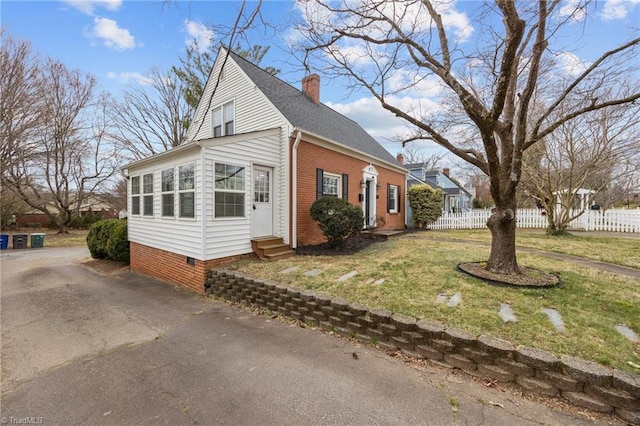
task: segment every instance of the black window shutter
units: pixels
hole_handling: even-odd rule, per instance
[[[393,208],[391,196],[391,184],[388,183],[387,186],[387,213],[391,212],[392,208]]]
[[[348,176],[347,174],[343,174],[342,177],[342,198],[346,201],[348,201]]]
[[[400,213],[402,209],[401,196],[401,190],[399,185],[397,188],[397,203],[398,209],[397,207],[397,212]]]
[[[318,199],[322,198],[323,194],[323,170],[318,168],[316,170],[316,199]]]

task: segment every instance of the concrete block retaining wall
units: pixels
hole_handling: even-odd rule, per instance
[[[274,283],[258,281],[234,272],[219,270],[210,270],[205,286],[208,292],[226,300],[263,308],[348,337],[352,337],[364,343],[376,343],[378,347],[391,351],[401,351],[405,355],[421,359],[428,359],[437,364],[457,368],[474,375],[487,377],[500,382],[514,382],[527,391],[552,396],[562,397],[575,405],[600,412],[615,413],[628,423],[640,425],[640,376],[605,367],[599,364],[564,355],[560,357],[546,351],[525,347],[516,347],[510,342],[483,335],[478,337],[460,329],[446,327],[439,323],[421,320],[383,310],[369,309],[365,306],[330,297],[310,291],[287,287]]]

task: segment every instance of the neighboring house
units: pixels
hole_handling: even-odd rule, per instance
[[[405,164],[404,167],[410,171],[407,177],[407,188],[419,184],[427,184],[434,189],[440,189],[443,194],[443,210],[445,213],[470,211],[472,207],[473,195],[450,177],[448,167],[441,170],[428,170],[423,163],[415,163],[413,164]],[[411,224],[411,212],[407,202],[407,223]],[[401,160],[400,156],[397,160]]]
[[[101,200],[100,197],[94,195],[90,195],[85,197],[77,212],[79,216],[84,216],[90,212],[96,213],[100,213],[105,219],[118,217],[117,213],[112,205]],[[18,227],[23,227],[36,225],[44,227],[49,223],[49,217],[39,210],[28,207],[26,211],[17,215],[17,223]],[[47,209],[55,214],[59,211],[55,204],[51,202],[47,204]],[[73,201],[74,193],[69,196]]]
[[[559,208],[563,206],[574,210],[585,211],[591,207],[594,203],[594,198],[597,191],[586,188],[578,188],[570,191],[566,189],[554,192],[556,199],[556,208]]]
[[[319,77],[314,74],[304,78],[300,91],[233,53],[221,49],[219,53],[190,127],[186,143],[169,151],[130,164],[124,168],[129,180],[128,226],[132,269],[203,292],[206,272],[211,267],[251,253],[254,248],[261,257],[270,255],[258,246],[272,239],[272,246],[285,246],[287,250],[326,241],[317,225],[310,217],[310,205],[321,196],[341,197],[362,208],[365,218],[364,228],[384,222],[384,229],[404,229],[406,170],[379,144],[356,123],[319,102]]]

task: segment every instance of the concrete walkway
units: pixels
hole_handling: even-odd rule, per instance
[[[1,253],[1,265],[2,395],[1,399],[3,423],[16,424],[28,417],[41,424],[171,424],[296,425],[319,424],[360,425],[388,424],[439,425],[563,425],[618,424],[617,420],[576,410],[570,413],[486,384],[448,369],[425,364],[407,363],[372,347],[242,310],[133,273],[100,274],[80,263],[88,256],[86,249],[44,249]]]

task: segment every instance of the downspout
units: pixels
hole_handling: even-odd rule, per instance
[[[292,228],[291,245],[294,250],[297,246],[297,149],[300,142],[302,134],[300,130],[298,130],[292,149],[292,217]]]
[[[200,153],[199,152],[200,168],[200,189],[201,211],[200,213],[201,217],[201,245],[200,249],[201,259],[203,265],[207,258],[207,221],[205,216],[206,214],[206,203],[204,202],[204,198],[207,191],[207,186],[205,176],[205,150],[202,146],[200,141],[195,141],[195,144],[199,147]],[[194,204],[198,198],[194,192]],[[195,212],[195,204],[194,206],[194,214]]]

